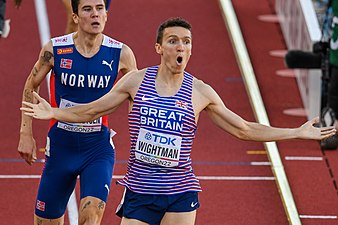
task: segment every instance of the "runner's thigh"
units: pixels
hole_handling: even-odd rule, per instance
[[[134,219],[130,219],[123,217],[121,221],[120,225],[148,225],[150,224]]]
[[[196,214],[196,210],[189,212],[176,213],[174,212],[166,212],[161,222],[161,225],[194,225],[195,223]]]
[[[39,186],[38,193],[35,206],[35,214],[41,218],[52,219],[61,218],[59,217],[63,216],[66,209],[69,198],[74,189],[76,182],[77,177],[71,168],[69,168],[67,163],[61,163],[61,161],[46,157],[45,166],[41,178]]]

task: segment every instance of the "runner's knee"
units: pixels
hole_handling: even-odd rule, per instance
[[[38,225],[42,224],[47,225],[63,225],[64,223],[64,216],[62,216],[59,218],[53,219],[43,218],[36,215],[34,215],[34,225]]]
[[[79,225],[99,225],[102,219],[105,208],[106,203],[100,199],[93,197],[86,197],[82,199],[81,198],[79,213]]]

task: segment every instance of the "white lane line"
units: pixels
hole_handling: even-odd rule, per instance
[[[198,179],[203,180],[211,180],[215,181],[224,180],[228,180],[232,181],[239,180],[248,181],[267,180],[275,180],[275,177],[255,176],[197,176]],[[0,179],[39,179],[40,177],[40,175],[0,175]],[[113,179],[121,179],[125,176],[121,175],[115,175],[114,174]]]
[[[271,162],[250,162],[250,165],[257,166],[270,166],[271,164]]]
[[[0,175],[0,179],[38,179],[42,176],[38,175]]]
[[[75,190],[75,188],[72,193],[68,202],[67,209],[69,220],[71,225],[77,225],[78,221],[78,209],[76,197]]]
[[[300,218],[303,219],[336,219],[338,218],[337,216],[329,215],[300,215]]]
[[[48,16],[46,8],[45,0],[35,0],[35,5],[36,13],[38,24],[40,36],[40,40],[41,46],[45,45],[50,39],[50,30]]]
[[[203,180],[228,180],[232,181],[239,180],[246,181],[269,180],[275,180],[275,177],[269,177],[251,176],[197,176],[198,179]]]
[[[288,160],[293,161],[291,160],[298,161],[296,160],[301,161],[322,161],[323,159],[323,157],[317,157],[301,156],[285,156],[285,160]]]
[[[35,0],[35,8],[37,19],[40,37],[40,42],[42,48],[50,39],[51,39],[49,21],[47,12],[45,0]],[[50,96],[50,76],[51,72],[49,72],[46,77],[46,78],[48,93]]]
[[[247,166],[245,165],[254,166],[271,166],[271,162],[265,161],[261,161],[243,162],[212,162],[196,161],[198,162],[193,162],[194,165],[213,165],[217,166],[218,165],[222,166],[223,165],[228,166],[226,165],[233,166],[238,166],[236,165],[243,166]],[[0,158],[0,163],[9,163],[14,162],[12,163],[19,162],[24,162],[24,160],[23,159],[13,158]],[[115,165],[120,164],[127,164],[127,160],[116,160]],[[45,163],[45,159],[37,159],[35,163]]]

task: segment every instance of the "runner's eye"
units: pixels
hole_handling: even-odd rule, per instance
[[[99,11],[104,9],[104,7],[102,6],[98,6],[97,9]]]
[[[84,6],[83,11],[89,12],[91,9],[90,7],[85,7]]]
[[[172,39],[170,40],[169,41],[170,44],[175,44],[176,42],[176,40]]]

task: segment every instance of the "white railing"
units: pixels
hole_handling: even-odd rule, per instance
[[[313,43],[320,41],[321,37],[321,31],[315,11],[311,0],[276,0],[276,10],[280,23],[283,35],[289,50],[296,49],[307,51],[312,51]],[[321,72],[319,69],[303,70],[297,70],[295,71],[299,89],[308,119],[310,119],[320,114],[321,84]]]

